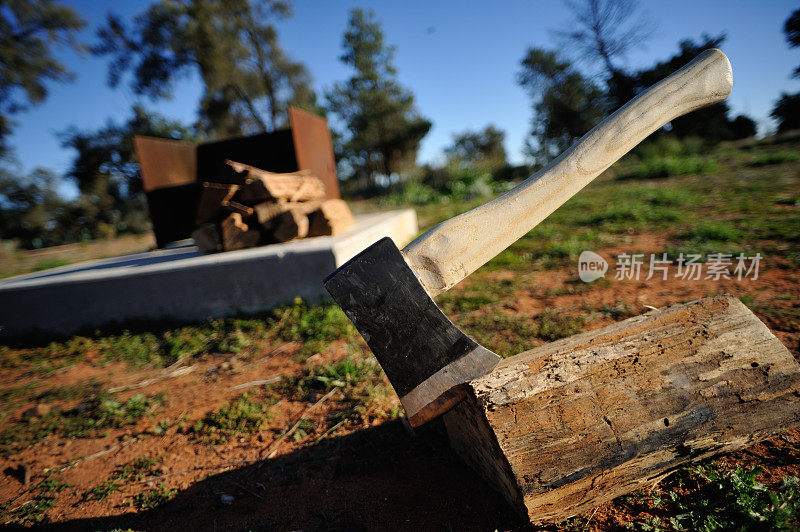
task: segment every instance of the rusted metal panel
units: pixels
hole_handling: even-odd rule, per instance
[[[335,199],[340,197],[332,141],[327,122],[324,118],[297,108],[289,106],[290,125],[294,144],[294,149],[299,170],[309,169],[313,175],[321,179],[325,185],[327,199]]]
[[[142,136],[134,136],[134,142],[140,166],[144,191],[148,192],[163,188],[190,184],[195,182],[197,178],[196,153],[196,145],[189,143],[175,140]]]

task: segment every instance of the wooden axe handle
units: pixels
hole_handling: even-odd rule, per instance
[[[548,166],[507,192],[488,202],[438,225],[417,238],[403,250],[405,258],[431,296],[444,292],[491,259],[520,238],[650,134],[677,117],[723,100],[731,93],[733,81],[730,63],[725,54],[716,48],[704,52],[687,65],[642,93],[604,120]]]

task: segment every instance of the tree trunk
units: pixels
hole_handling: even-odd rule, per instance
[[[493,372],[468,384],[468,398],[444,416],[453,448],[531,522],[553,522],[565,519],[618,496],[652,484],[682,464],[740,448],[800,425],[800,366],[781,342],[738,299],[723,295],[651,312],[598,330],[563,339],[504,360]]]

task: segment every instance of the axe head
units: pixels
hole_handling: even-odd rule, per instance
[[[325,279],[324,286],[360,332],[378,360],[399,397],[412,426],[418,426],[450,409],[466,395],[464,383],[489,372],[501,359],[463,333],[445,316],[428,294],[391,239],[383,238],[350,260]]]

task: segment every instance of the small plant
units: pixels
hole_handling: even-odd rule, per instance
[[[314,306],[307,305],[302,299],[296,298],[293,305],[277,309],[273,313],[273,318],[275,322],[273,333],[276,337],[284,341],[296,341],[303,344],[297,355],[300,359],[304,359],[322,350],[335,340],[354,337],[356,333],[352,324],[337,305],[333,304]]]
[[[73,485],[65,483],[51,477],[47,477],[38,484],[31,490],[33,498],[15,507],[12,507],[13,501],[11,502],[0,504],[0,514],[4,515],[7,519],[6,523],[10,524],[14,523],[19,524],[33,525],[46,521],[47,517],[47,512],[55,506],[57,501],[57,494]]]
[[[157,456],[152,458],[143,457],[139,458],[128,464],[118,467],[111,476],[101,484],[87,491],[84,495],[84,500],[89,501],[103,501],[110,495],[115,492],[120,492],[125,482],[140,481],[148,477],[161,475],[163,472],[159,465],[163,461],[163,457]]]
[[[232,402],[224,404],[216,411],[209,414],[204,418],[196,423],[192,430],[203,439],[211,443],[224,443],[233,435],[243,433],[256,433],[260,431],[264,423],[272,419],[273,415],[268,408],[276,401],[271,395],[266,398],[257,398],[255,392],[249,392],[242,395]]]
[[[800,159],[800,155],[795,151],[784,150],[784,151],[771,152],[759,154],[746,164],[751,167],[758,167],[796,161]]]
[[[101,430],[135,424],[138,420],[154,411],[164,400],[163,395],[159,394],[149,397],[138,394],[125,401],[120,401],[107,394],[100,394],[70,410],[62,411],[54,409],[40,418],[32,418],[0,431],[0,455],[7,456],[31,445],[52,433],[56,433],[69,437],[89,437],[95,435]]]
[[[133,504],[137,509],[144,510],[155,508],[169,501],[175,497],[177,490],[167,488],[166,483],[161,483],[158,488],[136,494],[133,499]]]
[[[757,467],[746,469],[738,466],[734,469],[721,468],[712,463],[683,469],[664,487],[665,493],[651,494],[653,505],[662,508],[669,517],[668,526],[655,518],[629,523],[628,528],[638,530],[660,530],[669,529],[681,531],[695,530],[706,531],[749,530],[797,530],[800,523],[800,480],[796,477],[785,477],[781,486],[773,491],[757,480],[762,470]]]

